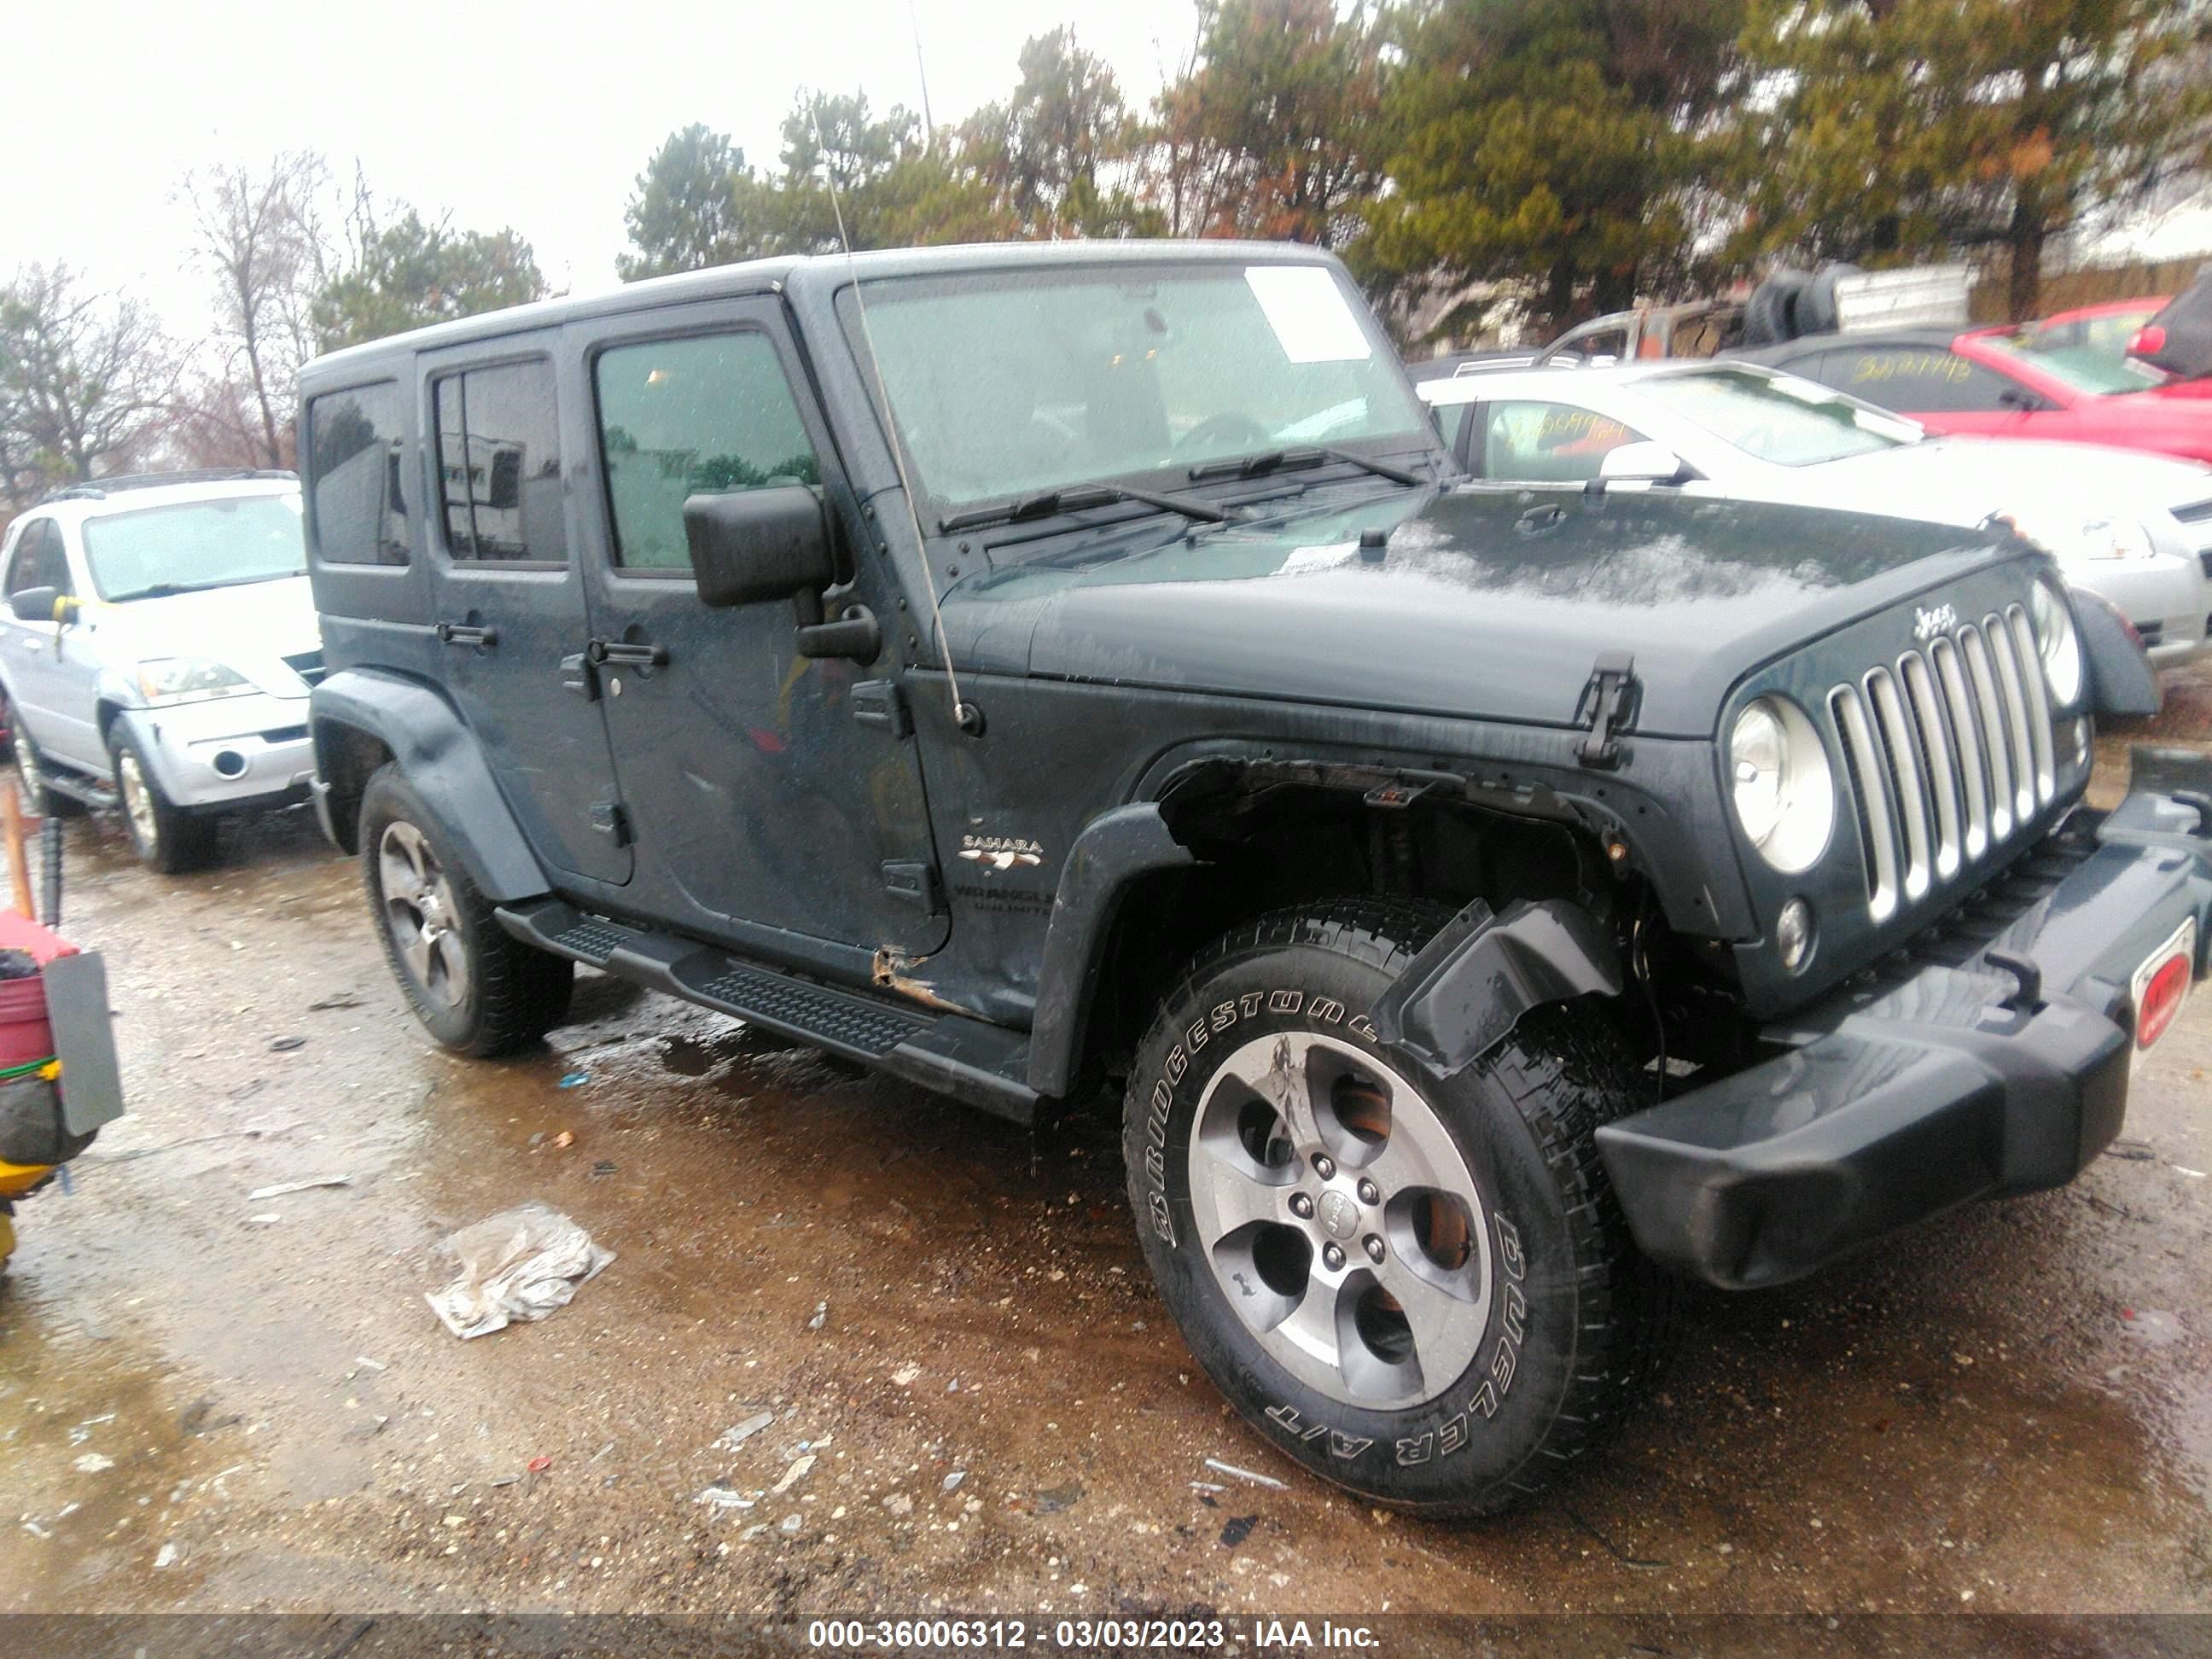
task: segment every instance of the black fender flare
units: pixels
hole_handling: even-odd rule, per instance
[[[2110,716],[2154,716],[2162,707],[2162,691],[2158,677],[2135,629],[2112,603],[2090,590],[2071,586],[2068,590],[2087,666],[2096,714]]]
[[[1498,913],[1478,899],[1467,906],[1413,959],[1376,1004],[1370,1017],[1382,1042],[1406,1049],[1441,1077],[1454,1076],[1509,1035],[1523,1013],[1536,1006],[1595,992],[1619,995],[1626,984],[1617,947],[1587,910],[1561,900],[1517,901]]]
[[[1075,840],[1060,872],[1044,946],[1032,1027],[1028,1073],[1030,1086],[1042,1098],[1061,1098],[1070,1090],[1084,1046],[1109,941],[1121,904],[1136,881],[1156,872],[1195,865],[1194,856],[1173,836],[1156,802],[1142,801],[1109,811],[1091,822]]]
[[[325,790],[332,769],[335,726],[364,732],[382,744],[429,811],[477,888],[494,902],[508,902],[546,894],[552,887],[500,790],[477,739],[454,708],[434,690],[418,682],[374,670],[340,670],[317,685],[311,695],[310,718],[316,755],[318,793]]]

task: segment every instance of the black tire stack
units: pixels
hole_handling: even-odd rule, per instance
[[[1857,265],[1838,261],[1827,263],[1813,272],[1785,267],[1778,269],[1758,284],[1747,304],[1741,342],[1746,347],[1783,343],[1804,336],[1835,332],[1840,323],[1835,289],[1840,278],[1859,273]]]

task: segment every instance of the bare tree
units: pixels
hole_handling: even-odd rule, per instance
[[[129,298],[89,291],[67,266],[27,265],[0,292],[0,490],[14,506],[26,505],[46,487],[126,469],[159,443],[176,377],[173,354],[150,315]]]
[[[280,152],[264,168],[225,165],[186,176],[183,188],[195,212],[199,254],[216,283],[216,340],[222,354],[210,395],[193,401],[253,443],[252,464],[272,467],[286,464],[292,447],[294,387],[298,368],[318,349],[311,312],[314,295],[331,274],[333,259],[319,202],[329,181],[328,164],[318,152]]]

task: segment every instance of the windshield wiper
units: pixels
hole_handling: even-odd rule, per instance
[[[1069,486],[1042,491],[1005,503],[975,508],[941,520],[940,531],[945,533],[998,523],[1016,523],[1122,501],[1135,501],[1180,514],[1194,520],[1212,523],[1231,523],[1231,514],[1201,500],[1110,483],[1097,483]]]
[[[172,597],[185,593],[212,591],[233,586],[252,585],[305,574],[303,568],[300,569],[259,573],[199,583],[183,583],[166,581],[114,596],[108,602],[119,603],[152,598]]]
[[[1416,474],[1352,452],[1325,446],[1306,446],[1301,447],[1266,452],[1249,457],[1191,467],[1188,475],[1194,483],[1220,477],[1258,478],[1279,471],[1314,467],[1331,459],[1355,466],[1370,473],[1403,485],[1416,485],[1426,482]]]

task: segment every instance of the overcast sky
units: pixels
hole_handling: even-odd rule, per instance
[[[374,189],[474,229],[511,225],[530,240],[554,286],[582,292],[611,284],[633,179],[665,135],[695,120],[732,134],[756,166],[775,166],[779,124],[798,86],[865,90],[876,107],[921,106],[908,0],[801,0],[793,4],[539,3],[201,0],[198,4],[21,0],[9,9],[7,127],[11,159],[0,172],[0,277],[24,262],[65,260],[100,288],[128,288],[151,300],[179,333],[197,331],[207,311],[205,276],[189,266],[190,222],[177,187],[188,169],[217,161],[262,161],[279,149],[320,149],[345,175],[357,155]],[[1022,41],[1065,21],[1115,67],[1133,106],[1143,106],[1188,56],[1195,28],[1193,0],[910,0],[921,39],[932,112],[942,125],[1012,89]]]

